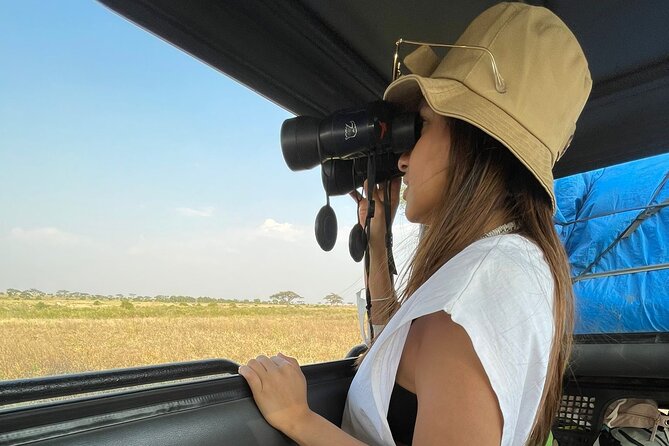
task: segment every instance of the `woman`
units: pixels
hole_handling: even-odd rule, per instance
[[[551,168],[567,148],[592,84],[583,52],[568,28],[547,9],[513,3],[496,4],[475,19],[448,54],[441,61],[429,46],[422,46],[404,60],[411,73],[391,83],[383,99],[419,111],[424,125],[414,149],[400,157],[399,168],[404,174],[407,219],[424,227],[403,291],[397,299],[389,281],[383,239],[383,211],[372,219],[370,246],[371,264],[369,280],[374,325],[385,325],[361,363],[350,387],[341,430],[308,409],[305,383],[296,360],[280,355],[270,358],[261,356],[239,369],[248,381],[259,408],[269,423],[303,445],[413,444],[418,445],[544,445],[560,402],[562,378],[570,352],[573,312],[571,286],[566,256],[553,227],[554,198]],[[399,184],[396,180],[391,187],[391,207],[397,208]]]

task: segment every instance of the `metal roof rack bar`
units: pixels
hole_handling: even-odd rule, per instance
[[[584,280],[599,278],[622,275],[644,272],[656,271],[660,270],[669,269],[669,263],[665,263],[661,264],[657,264],[639,267],[629,268],[597,273],[588,274],[571,278],[573,284],[579,281]]]

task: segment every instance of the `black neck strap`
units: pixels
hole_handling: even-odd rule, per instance
[[[389,179],[386,183],[384,202],[384,208],[386,228],[385,243],[387,254],[387,258],[391,288],[394,287],[394,276],[397,272],[392,249],[393,247],[392,220],[391,222],[391,182]]]
[[[365,229],[368,243],[365,248],[365,253],[364,257],[366,281],[366,308],[368,319],[370,337],[370,341],[374,339],[374,330],[372,322],[372,315],[371,310],[372,306],[371,295],[369,284],[370,258],[369,247],[369,242],[371,234],[371,220],[374,215],[375,209],[374,192],[376,176],[376,166],[374,152],[368,157],[367,174],[367,191],[368,207],[365,222]]]
[[[364,262],[365,266],[366,284],[366,307],[371,340],[375,339],[374,328],[372,322],[372,302],[369,284],[370,261],[369,244],[371,233],[371,220],[374,216],[375,206],[374,196],[376,171],[375,155],[373,153],[368,157],[367,176],[367,190],[368,208],[365,223],[365,230],[368,242],[365,248]],[[394,289],[394,277],[397,273],[392,249],[393,247],[392,225],[391,216],[392,209],[391,204],[391,181],[387,181],[384,192],[384,198],[383,202],[384,206],[385,226],[385,244],[387,255],[387,262],[391,289]]]

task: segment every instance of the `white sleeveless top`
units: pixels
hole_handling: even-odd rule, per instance
[[[481,239],[473,243],[444,265],[417,290],[401,307],[380,334],[360,366],[351,384],[343,416],[342,429],[368,445],[395,445],[386,419],[391,395],[402,351],[412,320],[439,311],[444,311],[467,332],[497,397],[503,417],[502,446],[523,446],[528,436],[537,412],[544,387],[553,332],[553,278],[542,252],[534,243],[519,235],[511,234]]]

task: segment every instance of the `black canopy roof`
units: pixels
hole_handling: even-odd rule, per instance
[[[391,75],[394,42],[400,37],[425,41],[454,42],[472,19],[497,1],[485,0],[436,0],[414,1],[362,0],[228,0],[99,0],[137,24],[237,80],[295,114],[322,116],[339,109],[363,104],[381,97]],[[665,0],[536,0],[528,3],[547,7],[560,16],[578,38],[588,59],[594,82],[592,93],[581,118],[571,147],[554,169],[557,177],[669,151],[669,2]]]

